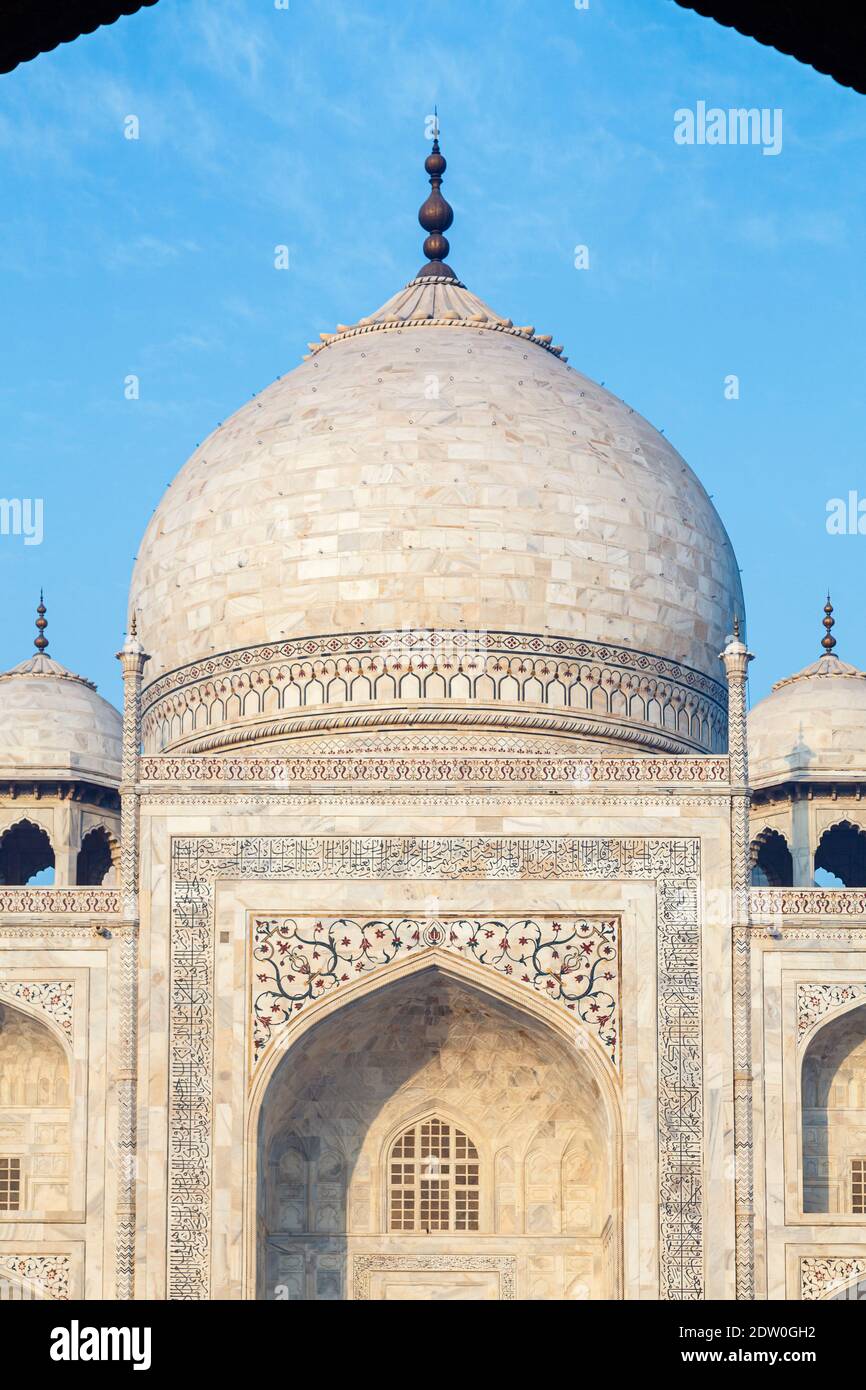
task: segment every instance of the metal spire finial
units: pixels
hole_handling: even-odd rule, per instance
[[[835,620],[832,615],[834,610],[831,601],[829,591],[826,604],[824,608],[824,614],[823,625],[826,630],[825,635],[821,641],[821,645],[826,655],[830,655],[837,644],[836,639],[832,636],[831,631],[835,624]]]
[[[40,589],[40,600],[37,609],[37,616],[36,621],[37,635],[34,641],[34,645],[40,654],[44,652],[48,645],[48,639],[44,636],[44,632],[47,626],[47,621],[45,617],[47,610],[44,604],[43,591]]]
[[[740,637],[740,625],[739,616],[735,613],[733,621],[733,635],[735,640],[739,641]]]
[[[434,135],[432,149],[425,162],[425,169],[430,179],[431,193],[418,212],[419,223],[428,233],[423,245],[423,250],[428,259],[415,278],[436,277],[456,281],[458,277],[445,261],[451,247],[444,234],[452,224],[454,214],[452,208],[441,193],[442,178],[448,165],[440,150],[439,141],[438,110],[434,108]]]

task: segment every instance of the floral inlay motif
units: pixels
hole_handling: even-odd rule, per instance
[[[592,1031],[617,1065],[618,922],[569,916],[503,917],[316,917],[280,915],[253,919],[253,1060],[257,1061],[269,1041],[291,1016],[311,1001],[391,962],[431,948],[450,951],[501,973],[573,1013]]]
[[[48,1298],[58,1300],[69,1299],[70,1256],[64,1255],[37,1255],[0,1253],[0,1281],[9,1276],[22,1280]]]
[[[53,981],[49,982],[0,979],[0,996],[25,1003],[50,1018],[71,1042],[72,1035],[74,985],[68,981]]]
[[[846,1004],[861,998],[866,999],[866,983],[837,984],[833,983],[799,983],[797,989],[797,1013],[798,1041],[802,1041],[805,1036],[818,1021],[828,1013]]]
[[[801,1276],[801,1296],[803,1300],[812,1301],[828,1298],[861,1277],[866,1277],[866,1257],[805,1257],[800,1260]]]

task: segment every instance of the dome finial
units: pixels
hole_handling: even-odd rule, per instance
[[[43,591],[40,589],[40,600],[37,609],[37,616],[36,621],[37,635],[34,641],[34,645],[40,654],[44,652],[48,645],[48,639],[44,636],[44,632],[47,626],[47,621],[45,617],[47,610],[44,602]]]
[[[433,139],[432,149],[425,162],[425,169],[430,178],[431,192],[419,211],[419,222],[428,233],[423,245],[423,250],[428,259],[415,278],[434,277],[457,281],[457,276],[445,262],[451,246],[444,234],[453,223],[453,209],[441,193],[442,178],[447,166],[445,158],[441,153],[439,143],[438,108],[434,108]]]
[[[826,655],[830,655],[837,644],[835,638],[831,635],[831,631],[835,624],[835,620],[832,615],[834,610],[831,601],[829,591],[824,609],[823,627],[827,630],[821,642],[821,645]]]

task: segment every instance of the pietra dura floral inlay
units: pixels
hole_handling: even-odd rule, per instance
[[[268,1043],[305,1004],[385,965],[431,949],[450,951],[494,970],[534,990],[578,1016],[617,1064],[618,922],[569,917],[357,917],[278,916],[253,918],[253,1062],[257,1061]]]
[[[0,1253],[0,1281],[10,1277],[22,1280],[29,1288],[50,1299],[63,1300],[69,1298],[70,1257],[62,1254],[34,1255],[22,1252],[13,1254]]]
[[[798,1041],[802,1042],[813,1026],[827,1014],[859,999],[866,1000],[866,983],[824,983],[799,983],[797,989],[797,1005]]]
[[[0,980],[0,1002],[5,998],[23,1003],[50,1018],[61,1031],[67,1039],[72,1040],[74,985],[69,981]]]

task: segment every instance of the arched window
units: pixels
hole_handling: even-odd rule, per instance
[[[393,1144],[389,1162],[389,1206],[391,1231],[479,1231],[479,1157],[476,1147],[466,1134],[444,1120],[429,1118],[418,1122],[403,1132]]]
[[[793,886],[793,860],[786,840],[780,832],[768,828],[760,833],[751,846],[752,873],[751,878],[752,886],[789,887]]]
[[[76,883],[80,886],[97,886],[103,884],[113,868],[112,842],[107,830],[101,825],[88,832],[83,839],[77,856]]]
[[[55,859],[49,838],[44,829],[27,820],[22,820],[9,828],[0,839],[0,883],[12,886],[23,886],[35,879],[44,870],[52,870],[52,882]]]
[[[846,888],[866,888],[866,833],[849,822],[843,821],[823,832],[815,854],[816,881],[819,870],[831,875]],[[825,879],[820,886],[827,886]]]

